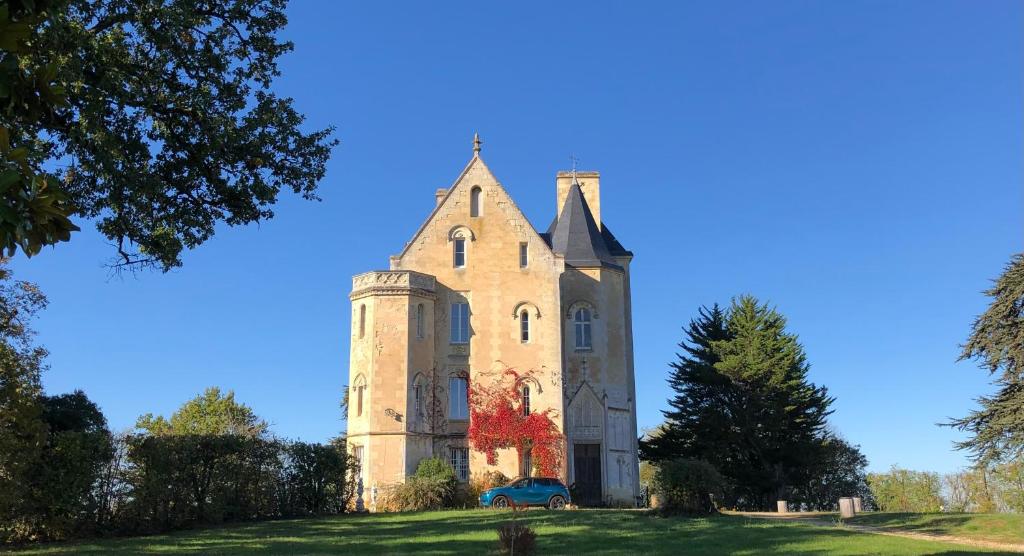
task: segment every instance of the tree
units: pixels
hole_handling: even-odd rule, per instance
[[[43,537],[51,539],[63,539],[95,528],[98,503],[94,489],[106,464],[112,456],[112,438],[105,418],[97,406],[81,390],[68,394],[42,397],[43,419],[48,429],[46,445],[29,482],[33,493],[32,504],[24,510],[26,515],[36,516],[38,530]]]
[[[860,497],[866,508],[872,506],[872,494],[867,484],[866,477],[867,458],[861,452],[859,447],[833,434],[827,434],[822,442],[820,457],[812,463],[805,474],[806,478],[802,484],[795,485],[790,500],[798,504],[805,504],[810,510],[833,511],[838,510],[838,498],[854,496]]]
[[[888,473],[868,473],[867,481],[876,503],[881,511],[890,512],[908,512],[921,513],[941,511],[943,504],[941,496],[941,483],[938,473],[922,472],[903,469],[894,466]]]
[[[209,387],[202,394],[184,404],[168,419],[150,414],[145,414],[137,420],[136,427],[152,435],[232,435],[254,437],[262,436],[267,433],[269,426],[246,405],[235,401],[234,392],[230,391],[223,395],[218,387]]]
[[[285,188],[313,200],[333,145],[332,128],[306,132],[290,98],[278,98],[270,88],[279,71],[276,60],[294,47],[276,36],[286,24],[285,0],[34,0],[13,0],[0,7],[0,197],[0,245],[10,253],[18,246],[30,256],[46,245],[66,240],[75,228],[67,216],[95,220],[98,229],[117,246],[116,267],[154,266],[166,271],[181,264],[181,251],[200,245],[213,235],[217,224],[240,225],[271,218],[280,189]]]
[[[34,284],[14,280],[5,259],[0,258],[0,539],[19,536],[17,523],[27,502],[32,496],[29,479],[33,474],[46,441],[47,427],[42,418],[43,408],[39,400],[42,394],[41,374],[45,366],[46,350],[33,344],[34,333],[30,325],[31,319],[46,306],[46,298]]]
[[[720,361],[713,348],[713,343],[728,339],[725,312],[716,304],[710,308],[704,307],[698,308],[698,317],[692,320],[685,330],[685,339],[677,345],[683,350],[677,355],[678,361],[672,363],[668,382],[675,394],[668,402],[671,409],[663,412],[666,422],[640,444],[641,455],[645,460],[656,461],[684,457],[709,461],[726,459],[735,446],[732,432],[730,410],[738,395],[729,379],[714,367]]]
[[[497,449],[515,448],[521,465],[524,457],[530,453],[533,464],[543,476],[556,477],[561,463],[560,452],[562,435],[552,419],[553,409],[524,411],[523,400],[520,390],[525,381],[531,378],[531,373],[521,374],[513,369],[506,369],[496,379],[493,385],[486,385],[479,379],[469,386],[469,399],[470,421],[467,437],[472,448],[485,454],[489,465],[495,465],[497,461]]]
[[[969,433],[969,439],[955,443],[958,449],[969,450],[975,459],[983,463],[1024,457],[1024,254],[1015,254],[992,288],[984,293],[993,299],[989,307],[973,324],[971,334],[963,348],[959,360],[973,359],[979,361],[983,368],[996,377],[997,392],[991,396],[982,396],[978,400],[981,407],[965,417],[952,420],[945,424]]]
[[[785,318],[775,310],[747,295],[733,300],[727,313],[716,307],[700,309],[698,318],[688,327],[678,360],[668,381],[675,391],[662,433],[644,442],[641,450],[643,457],[656,461],[674,458],[698,459],[709,462],[733,483],[734,503],[742,507],[769,508],[775,499],[787,498],[791,488],[808,482],[810,470],[823,458],[824,428],[833,400],[824,388],[808,382],[806,356],[795,335],[787,332]]]

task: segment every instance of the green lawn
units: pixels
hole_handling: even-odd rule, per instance
[[[538,536],[538,554],[624,554],[751,555],[774,554],[854,555],[873,554],[952,554],[966,552],[992,552],[933,542],[853,532],[841,527],[822,527],[804,523],[761,520],[732,516],[697,519],[652,517],[636,511],[606,510],[553,512],[538,510],[524,513],[519,519],[533,527]],[[490,510],[455,511],[399,514],[348,515],[328,518],[266,522],[156,536],[88,542],[44,545],[20,550],[16,554],[377,554],[385,553],[472,554],[493,553],[496,545],[495,526],[512,518],[510,513]]]
[[[925,533],[950,535],[991,541],[1015,543],[1024,543],[1024,514],[912,514],[890,513],[866,513],[849,520],[852,524],[869,525],[889,529]]]

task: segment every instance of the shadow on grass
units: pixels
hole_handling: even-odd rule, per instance
[[[30,547],[18,554],[325,554],[330,553],[359,554],[488,554],[497,551],[496,526],[515,519],[533,528],[538,537],[538,553],[543,554],[783,554],[811,555],[880,553],[893,554],[958,554],[947,545],[860,533],[840,528],[824,528],[792,523],[767,522],[724,516],[705,518],[660,518],[633,511],[530,511],[517,514],[485,510],[395,514],[349,515],[328,518],[273,521],[146,537]]]

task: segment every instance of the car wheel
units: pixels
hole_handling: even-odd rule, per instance
[[[492,502],[492,507],[499,509],[504,509],[508,508],[509,504],[507,498],[503,496],[497,496]]]
[[[560,510],[565,508],[566,502],[564,497],[557,495],[551,498],[547,507],[552,510]]]

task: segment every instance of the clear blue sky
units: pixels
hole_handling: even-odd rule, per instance
[[[52,394],[81,388],[103,408],[113,428],[129,427],[142,412],[167,413],[209,385],[233,389],[283,436],[322,441],[344,429],[337,406],[347,375],[350,276],[386,266],[430,212],[435,188],[449,186],[470,157],[472,132],[481,132],[485,160],[538,228],[545,229],[555,211],[554,175],[575,153],[584,169],[602,171],[602,215],[635,258],[633,266],[637,379],[641,427],[658,424],[668,391],[664,380],[683,327],[699,307],[749,292],[778,306],[799,335],[813,364],[811,377],[838,397],[832,425],[864,450],[875,470],[894,464],[948,472],[966,461],[950,447],[957,434],[934,424],[969,411],[974,397],[990,389],[984,372],[955,361],[972,319],[987,306],[981,291],[1022,245],[1023,4],[1015,1],[928,2],[575,3],[294,2],[287,31],[297,48],[283,60],[277,91],[292,96],[313,126],[337,125],[340,140],[316,204],[286,194],[274,220],[249,228],[222,228],[210,243],[186,255],[183,269],[111,280],[103,265],[114,253],[88,222],[72,243],[13,264],[19,277],[39,282],[52,303],[38,323],[40,339],[53,353],[44,384]]]

